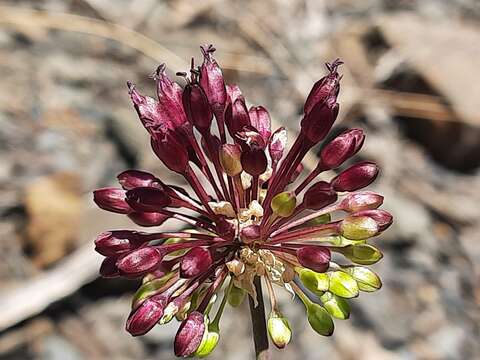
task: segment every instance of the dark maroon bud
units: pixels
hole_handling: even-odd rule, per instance
[[[298,260],[302,266],[306,267],[316,272],[324,272],[328,269],[331,256],[330,249],[321,246],[309,245],[310,246],[305,246],[297,250],[297,256]]]
[[[162,111],[160,109],[159,103],[150,97],[141,95],[136,89],[134,85],[129,82],[128,81],[129,93],[140,120],[146,129],[151,133],[154,128],[158,126],[162,126],[166,128],[173,128],[173,126],[170,119],[163,117]]]
[[[185,254],[180,262],[180,276],[183,278],[192,278],[197,276],[203,273],[209,269],[213,262],[212,254],[208,249],[201,247],[194,247]]]
[[[228,221],[223,217],[219,216],[219,217],[216,222],[216,233],[224,239],[227,240],[233,240],[235,236],[236,232],[236,227],[232,223]]]
[[[188,165],[189,159],[188,149],[183,145],[169,132],[168,132],[163,135],[164,136],[160,135],[159,137],[151,139],[151,145],[154,152],[165,165],[170,170],[180,174],[184,174],[187,169]]]
[[[244,127],[250,125],[250,120],[248,112],[244,100],[240,99],[236,99],[233,103],[228,105],[225,111],[225,123],[231,137],[236,139],[236,134],[241,131],[242,131]]]
[[[338,94],[339,90],[339,85],[340,77],[337,71],[337,69],[343,62],[338,59],[331,64],[327,63],[326,65],[328,70],[329,70],[329,74],[316,82],[308,96],[304,106],[304,113],[307,114],[312,110],[314,106],[320,103],[326,102],[329,98],[334,97],[335,99]]]
[[[102,277],[107,278],[111,278],[118,277],[120,276],[120,272],[116,264],[118,258],[114,257],[106,257],[102,262],[99,272]]]
[[[335,103],[331,105],[321,102],[316,104],[309,113],[305,115],[301,122],[301,131],[309,142],[313,145],[324,139],[330,130],[338,114],[339,106]]]
[[[365,139],[365,135],[362,129],[353,129],[349,131],[351,131],[355,138],[355,147],[353,153],[350,155],[352,156],[356,154],[362,147],[364,143]]]
[[[117,178],[119,182],[123,189],[128,190],[139,187],[161,187],[161,181],[152,174],[143,171],[135,170],[126,170],[118,175]]]
[[[347,191],[349,192],[357,190],[363,188],[367,186],[374,181],[378,174],[379,169],[375,163],[367,161],[363,161],[355,164],[343,171],[331,181],[332,186],[336,191],[343,192]]]
[[[228,101],[233,104],[237,99],[242,99],[240,100],[245,101],[245,99],[238,85],[233,84],[229,85],[228,84],[226,85],[227,97]]]
[[[171,199],[163,189],[152,187],[139,187],[127,191],[126,195],[126,199],[127,203],[131,206],[131,208],[138,212],[157,212],[167,206],[171,205]]]
[[[213,55],[215,48],[211,45],[200,47],[204,57],[203,63],[200,69],[200,84],[204,90],[210,104],[214,109],[217,107],[222,108],[225,106],[227,99],[227,93],[222,72]]]
[[[264,150],[258,148],[255,149],[251,149],[247,151],[242,152],[241,159],[241,164],[244,171],[249,174],[253,176],[258,176],[264,173],[267,169],[268,161],[266,156]]]
[[[260,238],[260,226],[258,225],[252,224],[254,225],[250,225],[243,227],[240,233],[240,237],[243,243],[249,244]]]
[[[301,164],[298,164],[290,179],[289,183],[294,183],[301,174],[303,172],[304,168],[303,164],[299,163]]]
[[[123,257],[117,261],[117,266],[122,274],[124,274],[130,277],[134,277],[143,275],[156,269],[160,263],[162,259],[162,254],[157,248],[153,247],[144,247],[134,251]]]
[[[201,87],[197,84],[188,84],[185,88],[183,94],[183,105],[188,119],[193,125],[196,128],[203,133],[210,129],[211,124],[213,116],[207,97]]]
[[[318,210],[323,208],[333,203],[337,200],[337,193],[333,189],[330,183],[324,181],[320,181],[313,185],[305,192],[303,200],[303,205],[308,209],[314,210]]]
[[[113,212],[123,214],[129,214],[132,210],[126,201],[126,191],[122,189],[111,187],[104,188],[98,189],[94,191],[94,202],[102,209]]]
[[[243,151],[252,148],[258,148],[265,149],[266,143],[262,135],[255,129],[251,126],[245,126],[242,131],[237,132],[236,137],[239,141]]]
[[[278,163],[283,156],[284,151],[286,147],[287,141],[287,130],[283,127],[278,128],[272,135],[269,142],[268,148],[270,156],[272,160],[272,164]]]
[[[133,309],[128,318],[126,324],[126,330],[133,336],[137,336],[144,335],[154,327],[158,322],[162,318],[167,301],[167,298],[163,294],[159,294],[146,299],[135,309]]]
[[[364,136],[363,131],[359,129],[352,129],[341,134],[335,138],[323,147],[320,153],[320,159],[323,169],[334,169],[338,167],[360,149]],[[357,147],[357,141],[360,141],[360,147]]]
[[[393,216],[388,212],[384,210],[377,209],[373,209],[371,210],[363,210],[352,214],[352,216],[357,217],[361,217],[366,216],[371,218],[376,221],[379,229],[379,231],[383,231],[389,227],[392,224],[393,220]]]
[[[99,253],[105,256],[117,257],[130,251],[134,250],[139,247],[148,240],[148,234],[140,233],[136,231],[122,230],[110,231],[99,234],[95,240],[95,250]]]
[[[350,212],[354,212],[358,211],[365,210],[375,209],[382,205],[384,197],[372,191],[362,191],[349,194],[341,201],[340,207],[345,211]]]
[[[270,116],[267,110],[262,106],[258,106],[249,108],[249,114],[251,125],[260,133],[263,138],[265,142],[270,138],[271,134],[271,121]]]
[[[169,220],[170,216],[161,213],[149,212],[131,212],[128,216],[132,221],[138,225],[146,227],[161,226],[168,218]]]
[[[199,346],[203,337],[205,330],[205,326],[204,315],[198,311],[194,311],[188,315],[187,319],[182,322],[179,328],[175,337],[174,344],[174,352],[176,356],[181,357],[187,357],[193,355]]]

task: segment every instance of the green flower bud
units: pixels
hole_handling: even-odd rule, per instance
[[[269,317],[267,325],[268,333],[272,341],[277,348],[282,349],[290,342],[292,333],[288,320],[280,314],[275,312],[272,312]]]
[[[350,298],[357,297],[359,293],[359,288],[357,283],[353,277],[346,273],[341,271],[336,271],[328,273],[330,281],[329,291],[338,296],[345,298]]]
[[[367,239],[374,236],[378,233],[379,229],[378,225],[376,221],[370,217],[364,216],[355,217],[353,216],[349,216],[342,221],[340,225],[340,231],[341,235],[348,239],[355,240],[362,240]]]
[[[170,272],[162,277],[152,280],[141,285],[138,289],[134,295],[132,299],[132,308],[136,308],[146,299],[154,295],[159,292],[164,285],[174,276],[174,272]]]
[[[234,176],[239,175],[242,171],[242,165],[240,160],[242,152],[240,146],[236,144],[224,144],[219,150],[219,160],[222,167],[225,172],[229,176]]]
[[[350,306],[346,299],[343,298],[329,292],[325,292],[320,298],[323,303],[326,310],[334,317],[338,319],[348,319],[350,314]]]
[[[288,217],[293,214],[296,206],[296,198],[293,192],[281,192],[273,197],[271,203],[271,207],[273,211],[277,216],[284,217]]]
[[[376,274],[371,270],[365,267],[359,266],[353,266],[342,269],[351,275],[357,282],[359,289],[366,292],[373,292],[381,288],[382,284],[380,279],[377,274]]]
[[[328,213],[319,216],[308,221],[306,223],[307,226],[313,226],[325,224],[331,222],[331,217],[330,213]]]
[[[307,318],[313,330],[314,330],[319,334],[325,336],[329,336],[333,334],[334,330],[334,324],[332,319],[329,313],[321,305],[311,302],[313,303],[306,304],[307,308]]]
[[[211,326],[207,327],[207,322],[205,322],[206,328],[201,342],[195,353],[195,355],[201,358],[205,357],[211,354],[216,347],[218,343],[219,339],[219,331],[218,326]]]
[[[237,307],[241,305],[244,300],[246,293],[246,291],[233,285],[228,295],[228,303],[233,307]]]
[[[298,272],[301,281],[306,288],[316,294],[318,294],[328,290],[329,286],[329,276],[325,273],[318,273],[312,270],[306,268],[302,268]]]
[[[383,256],[381,252],[376,248],[372,245],[360,243],[360,244],[351,245],[341,248],[331,248],[331,250],[336,251],[342,254],[353,262],[358,264],[365,265],[370,265],[375,263],[379,261]]]

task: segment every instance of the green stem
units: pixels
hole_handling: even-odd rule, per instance
[[[265,308],[263,299],[263,295],[260,277],[256,276],[254,280],[254,283],[257,295],[257,299],[258,303],[256,307],[254,301],[250,295],[249,300],[250,311],[252,323],[253,334],[256,356],[257,360],[270,360],[269,346],[265,316]]]

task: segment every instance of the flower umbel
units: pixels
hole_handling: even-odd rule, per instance
[[[363,161],[344,168],[328,181],[315,179],[324,171],[337,169],[361,149],[365,136],[361,129],[349,129],[322,146],[317,167],[305,175],[301,163],[306,153],[326,137],[338,114],[337,96],[340,88],[339,59],[327,65],[328,74],[314,84],[306,102],[298,136],[287,150],[287,132],[283,127],[272,131],[270,115],[263,106],[248,107],[237,85],[225,85],[221,70],[213,56],[215,49],[210,45],[201,48],[204,60],[201,66],[195,68],[193,60],[189,75],[181,73],[187,83],[183,88],[167,76],[164,64],[159,67],[153,77],[157,86],[157,98],[141,95],[132,83],[128,83],[130,97],[142,123],[151,136],[151,148],[168,169],[183,176],[190,186],[192,193],[177,186],[166,184],[153,174],[136,170],[127,170],[117,176],[121,187],[97,189],[94,193],[94,201],[102,209],[127,216],[136,224],[145,227],[156,227],[173,220],[183,223],[185,229],[174,232],[114,230],[100,234],[95,241],[96,251],[105,256],[100,272],[103,276],[142,279],[142,284],[132,299],[132,307],[125,329],[134,336],[143,335],[157,325],[176,319],[181,322],[174,343],[175,355],[184,357],[195,355],[203,357],[211,353],[219,341],[221,316],[226,305],[238,306],[248,294],[257,305],[258,277],[264,280],[270,300],[271,311],[268,320],[268,333],[276,347],[285,348],[292,336],[292,331],[276,300],[274,285],[299,296],[306,308],[307,318],[313,329],[321,335],[331,335],[335,326],[331,318],[348,319],[350,312],[348,299],[357,297],[360,291],[371,292],[381,288],[380,278],[366,266],[378,261],[383,257],[378,249],[367,243],[368,239],[377,236],[392,223],[392,215],[379,209],[384,197],[373,192],[360,190],[375,180],[379,170],[373,162]]]

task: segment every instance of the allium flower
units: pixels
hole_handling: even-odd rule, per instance
[[[347,130],[323,145],[316,168],[305,175],[301,162],[308,151],[325,139],[338,115],[339,59],[327,65],[328,74],[315,83],[306,101],[299,134],[288,151],[286,129],[280,128],[272,131],[269,113],[262,105],[248,108],[238,86],[225,85],[221,70],[213,56],[215,49],[211,46],[202,47],[203,65],[189,69],[191,74],[179,73],[187,83],[184,87],[172,81],[165,72],[165,64],[159,67],[153,77],[157,86],[157,98],[141,95],[132,83],[128,83],[130,97],[142,123],[151,136],[151,148],[168,169],[183,176],[191,188],[191,192],[163,182],[153,174],[130,169],[117,176],[121,187],[99,189],[94,192],[94,200],[101,209],[128,216],[135,224],[146,227],[156,227],[173,220],[183,223],[184,229],[176,232],[113,230],[99,235],[95,241],[96,251],[105,256],[100,271],[103,276],[142,279],[142,284],[134,296],[125,329],[134,336],[143,335],[156,325],[167,323],[175,317],[181,323],[174,342],[176,356],[206,356],[216,347],[220,334],[219,323],[226,304],[237,307],[248,294],[255,323],[263,325],[254,329],[255,336],[265,337],[267,331],[276,347],[284,348],[292,338],[292,329],[277,304],[273,284],[299,296],[306,308],[307,318],[313,329],[321,335],[331,335],[334,328],[332,318],[347,319],[350,312],[348,299],[357,297],[360,291],[372,292],[382,287],[379,277],[365,266],[379,261],[383,254],[366,240],[376,236],[392,224],[392,216],[379,208],[383,201],[382,196],[370,191],[360,191],[376,178],[379,168],[372,162],[364,161],[336,170],[361,149],[365,136],[361,129]],[[272,306],[266,327],[260,278],[264,280]],[[339,174],[329,180],[315,180],[320,173],[334,169]],[[220,305],[215,302],[223,295]]]

